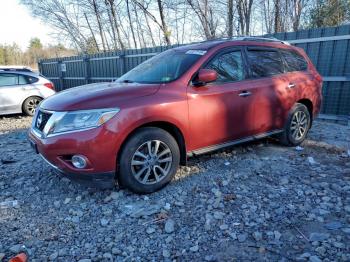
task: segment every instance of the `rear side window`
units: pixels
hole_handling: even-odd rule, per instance
[[[307,63],[304,58],[299,54],[296,52],[292,50],[281,50],[282,56],[284,57],[286,64],[286,68],[288,72],[299,71],[305,71],[307,68]]]
[[[26,76],[22,75],[18,75],[18,84],[21,85],[28,84],[29,82]]]
[[[0,74],[0,86],[6,86],[17,85],[18,83],[18,76],[15,74]]]
[[[281,57],[280,58],[279,52],[278,52],[274,50],[260,50],[248,49],[248,53],[247,53],[250,66],[251,75],[253,78],[266,77],[284,73],[284,68]]]
[[[28,84],[32,84],[37,82],[40,80],[38,78],[30,76],[25,76]]]
[[[216,57],[208,63],[208,65],[204,68],[214,70],[218,73],[218,77],[217,82],[230,82],[239,81],[244,79],[244,68],[242,58],[241,51],[234,51],[222,54],[221,54]]]

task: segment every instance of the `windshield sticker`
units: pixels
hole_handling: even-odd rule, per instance
[[[190,54],[204,56],[202,55],[206,54],[207,51],[203,50],[189,50],[185,53],[188,54]]]

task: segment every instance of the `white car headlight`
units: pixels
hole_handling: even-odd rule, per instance
[[[60,133],[73,131],[85,129],[94,128],[100,126],[105,123],[109,120],[121,110],[118,108],[114,108],[110,109],[102,109],[86,110],[66,112],[55,112],[52,116],[44,130],[45,135],[55,134]]]

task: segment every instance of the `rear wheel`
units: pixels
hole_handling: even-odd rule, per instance
[[[305,139],[310,128],[311,124],[311,119],[310,114],[306,106],[302,104],[298,103],[291,109],[286,125],[285,125],[284,132],[279,137],[281,143],[285,145],[291,146],[295,146],[301,144]]]
[[[42,100],[42,98],[34,96],[26,99],[23,104],[23,111],[26,115],[33,116],[35,112],[35,110],[38,106],[39,104]]]
[[[119,179],[121,184],[136,193],[151,193],[160,189],[170,182],[174,176],[178,168],[180,159],[180,153],[178,145],[175,139],[167,132],[162,129],[151,127],[145,127],[137,131],[126,143],[121,153],[119,161]]]

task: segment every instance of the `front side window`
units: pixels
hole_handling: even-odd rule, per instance
[[[294,51],[290,50],[281,50],[282,55],[284,58],[286,62],[287,66],[287,70],[288,72],[299,71],[305,71],[307,68],[307,63],[303,57],[301,55]]]
[[[207,69],[211,69],[216,71],[218,75],[217,82],[230,82],[239,81],[244,79],[244,68],[242,58],[241,51],[233,51],[231,52],[225,53],[217,56],[211,61],[209,63],[205,68]]]
[[[197,61],[201,58],[201,53],[181,51],[175,50],[170,50],[155,56],[139,65],[127,73],[120,77],[117,81],[120,82],[127,82],[150,83],[164,83],[169,82],[175,80],[180,77]]]
[[[253,78],[266,77],[284,73],[284,68],[281,57],[280,56],[278,52],[273,50],[256,50],[252,49],[254,50],[248,50],[247,57],[248,55],[248,59],[250,66],[251,75]]]
[[[0,74],[0,86],[8,86],[17,85],[18,83],[18,76],[15,74]]]

